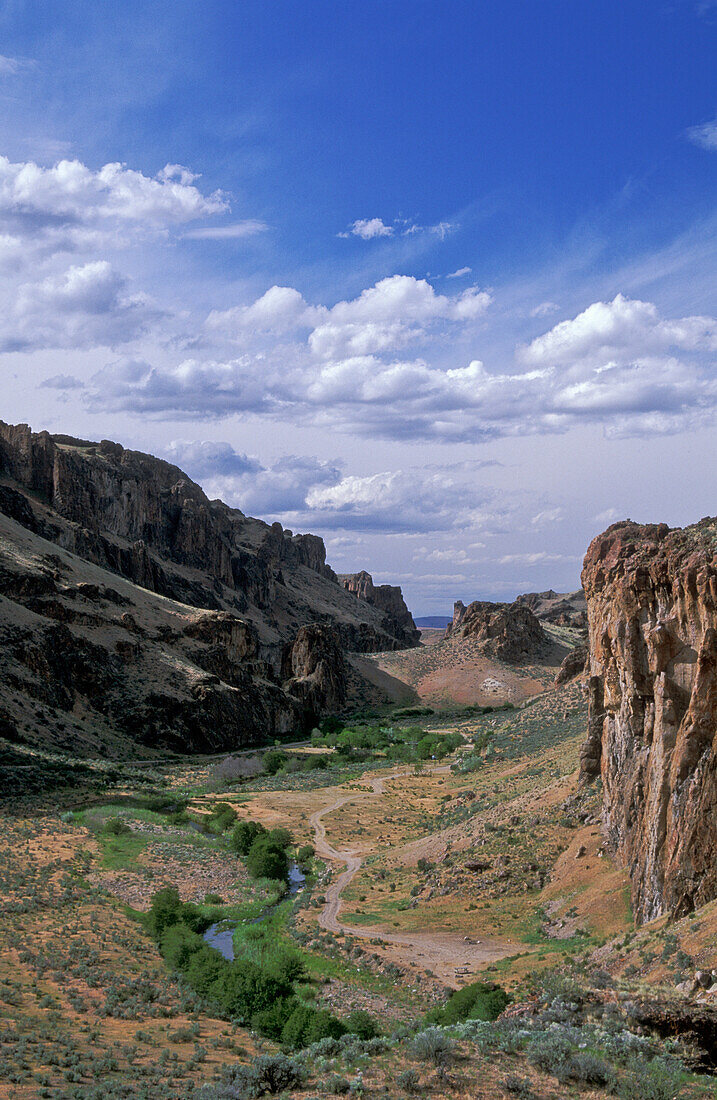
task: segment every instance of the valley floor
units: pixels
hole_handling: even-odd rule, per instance
[[[304,1056],[305,1082],[285,1095],[399,1097],[418,1091],[433,1097],[527,1097],[606,1096],[599,1082],[558,1079],[556,1067],[516,1041],[487,1041],[467,1025],[451,1034],[452,1051],[443,1058],[419,1055],[411,1038],[429,1010],[444,1003],[448,993],[478,979],[499,982],[532,1018],[559,981],[582,985],[581,999],[616,1013],[631,999],[675,998],[675,984],[717,960],[717,903],[706,907],[693,919],[633,928],[627,879],[605,850],[599,826],[597,792],[576,794],[576,767],[585,725],[585,702],[576,682],[519,708],[480,713],[460,708],[392,721],[465,738],[457,753],[442,761],[406,764],[334,758],[328,769],[231,779],[215,760],[171,764],[94,779],[80,799],[71,791],[4,800],[0,892],[0,1097],[173,1097],[230,1095],[201,1089],[227,1078],[228,1068],[277,1049],[276,1042],[213,1014],[169,968],[141,923],[154,893],[168,883],[177,886],[183,899],[235,922],[241,938],[271,905],[276,937],[298,951],[307,975],[300,996],[341,1017],[362,1008],[378,1021],[385,1040]],[[202,831],[218,804],[228,804],[241,819],[290,829],[295,848],[311,844],[315,854],[307,886],[292,903],[279,904],[275,884],[252,879],[222,832]],[[188,805],[184,820],[147,807],[147,790],[164,792]],[[679,1085],[686,1095],[711,1095],[708,1078],[684,1077]],[[634,1100],[661,1100],[661,1094],[634,1093]],[[315,750],[303,745],[294,749],[297,760]],[[633,1072],[618,1060],[619,1074]]]

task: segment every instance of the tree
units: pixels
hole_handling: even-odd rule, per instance
[[[262,760],[264,771],[270,775],[274,775],[283,768],[284,768],[289,758],[287,753],[279,749],[272,749],[265,753]]]
[[[152,897],[149,915],[149,925],[152,933],[156,940],[160,940],[165,929],[177,923],[181,920],[182,903],[177,888],[173,886],[168,886],[155,893]]]
[[[284,849],[271,842],[268,838],[259,836],[253,843],[246,857],[247,868],[252,876],[256,878],[267,878],[285,882],[288,881],[288,859]]]
[[[232,831],[229,842],[232,849],[242,856],[246,856],[255,840],[260,836],[266,834],[266,828],[259,822],[249,820],[245,820],[238,823]]]

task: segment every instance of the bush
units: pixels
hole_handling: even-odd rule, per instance
[[[272,749],[265,753],[262,759],[263,768],[265,773],[273,776],[286,767],[289,757],[287,753],[279,749]]]
[[[258,1084],[263,1093],[269,1093],[274,1095],[287,1089],[301,1086],[304,1078],[303,1067],[296,1061],[283,1054],[264,1055],[255,1059],[253,1066]]]
[[[103,834],[115,836],[125,835],[131,833],[131,829],[127,823],[118,817],[111,817],[106,820],[101,830]]]
[[[581,1051],[570,1055],[559,1069],[559,1081],[574,1081],[578,1083],[593,1086],[603,1087],[614,1079],[614,1071],[608,1062],[588,1052]]]
[[[510,1002],[510,997],[500,986],[494,983],[475,982],[468,985],[452,994],[442,1008],[433,1009],[426,1015],[426,1021],[432,1024],[449,1025],[471,1019],[486,1021],[494,1021]]]
[[[261,823],[250,820],[246,820],[239,822],[233,829],[229,841],[230,847],[240,855],[246,856],[257,838],[261,836],[266,835],[267,831]]]
[[[366,1010],[360,1009],[356,1009],[349,1014],[344,1021],[348,1033],[354,1035],[363,1040],[369,1040],[380,1036],[380,1030],[376,1021]]]
[[[214,1096],[219,1100],[254,1100],[267,1094],[275,1095],[291,1088],[300,1087],[304,1079],[303,1067],[299,1063],[283,1054],[258,1056],[250,1065],[234,1065],[226,1072],[225,1087],[215,1091]],[[210,1091],[208,1098],[213,1096]]]
[[[529,1062],[540,1069],[562,1079],[561,1075],[565,1065],[572,1053],[573,1046],[569,1039],[561,1032],[556,1030],[541,1033],[531,1040],[527,1048],[527,1057]]]
[[[419,1090],[419,1076],[416,1070],[412,1069],[407,1069],[399,1074],[396,1079],[397,1086],[408,1093],[417,1093]]]
[[[288,860],[285,850],[274,843],[267,836],[259,836],[252,844],[246,858],[247,869],[254,878],[265,878],[287,882],[289,869]]]
[[[412,1051],[415,1057],[422,1061],[431,1061],[437,1066],[445,1065],[450,1059],[455,1047],[455,1042],[439,1027],[429,1027],[415,1036],[411,1045]]]
[[[340,1038],[347,1031],[342,1022],[335,1017],[327,1010],[318,1010],[305,1005],[298,1005],[289,1017],[281,1033],[281,1040],[283,1044],[294,1049],[308,1046],[327,1038],[336,1039]]]
[[[627,1074],[618,1081],[613,1090],[621,1100],[671,1100],[682,1092],[682,1069],[675,1061],[665,1058],[656,1058],[649,1062],[643,1059],[635,1058],[630,1061]]]
[[[514,1096],[521,1098],[521,1100],[533,1100],[534,1095],[530,1080],[526,1078],[522,1078],[515,1074],[509,1074],[502,1083],[504,1090]]]

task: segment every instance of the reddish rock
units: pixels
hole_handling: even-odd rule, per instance
[[[639,923],[666,913],[679,917],[717,896],[717,862],[714,857],[717,819],[717,519],[705,519],[686,529],[670,529],[665,524],[644,526],[627,521],[614,525],[592,541],[585,559],[582,577],[588,603],[590,647],[588,736],[580,758],[583,782],[602,775],[607,842],[628,868],[632,881],[633,907]]]

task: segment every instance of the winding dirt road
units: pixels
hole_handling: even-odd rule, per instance
[[[392,945],[404,964],[413,962],[434,974],[447,985],[457,988],[467,983],[475,972],[485,964],[515,953],[515,945],[496,939],[483,938],[479,941],[466,942],[466,938],[456,933],[422,932],[392,933],[376,927],[366,928],[342,923],[339,919],[343,891],[356,875],[363,863],[364,857],[352,849],[337,850],[328,840],[323,819],[351,801],[384,795],[386,782],[411,774],[404,771],[370,779],[371,790],[349,792],[312,814],[309,821],[314,831],[315,852],[322,858],[334,863],[344,863],[346,868],[330,883],[326,893],[326,901],[318,917],[319,925],[326,930],[366,939],[379,938],[386,944]],[[444,767],[432,771],[448,770]]]

